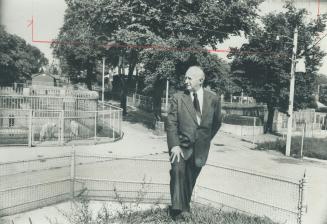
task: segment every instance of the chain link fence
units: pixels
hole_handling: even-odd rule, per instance
[[[122,127],[122,109],[110,105],[106,105],[97,111],[84,111],[50,110],[12,109],[2,108],[0,114],[0,145],[61,145],[70,143],[75,144],[92,141],[95,143],[114,141],[119,139],[123,136]]]
[[[215,207],[219,208],[222,207],[228,210],[236,210],[260,216],[266,216],[279,223],[295,223],[300,222],[299,217],[300,208],[304,202],[299,197],[299,192],[303,190],[299,183],[299,181],[294,179],[271,176],[252,171],[242,170],[235,168],[208,164],[208,165],[203,168],[203,173],[199,180],[199,184],[196,190],[196,201],[205,204],[210,204]]]
[[[235,115],[231,114],[232,115],[226,115],[222,116],[222,125],[220,131],[227,133],[233,134],[240,137],[245,138],[254,143],[258,142],[258,136],[264,134],[264,121],[260,118],[258,117],[244,116]]]
[[[292,134],[295,136],[300,136],[305,135],[305,137],[326,137],[327,129],[327,124],[326,126],[327,118],[327,114],[325,113],[316,112],[313,110],[305,110],[303,111],[298,111],[294,112],[294,116],[292,124]],[[286,135],[288,128],[287,126],[288,118],[287,114],[279,113],[275,113],[274,131],[282,135]]]
[[[0,217],[29,210],[72,198],[81,194],[92,200],[106,200],[113,201],[117,200],[130,201],[140,200],[145,203],[170,204],[169,181],[170,162],[166,160],[139,158],[120,158],[76,153],[74,152],[55,157],[5,163],[0,164]],[[219,208],[244,212],[260,216],[266,216],[277,222],[286,223],[302,223],[306,206],[306,202],[303,196],[306,190],[306,179],[294,180],[270,176],[251,171],[246,171],[241,169],[207,164],[203,169],[194,191],[193,202],[210,205]]]
[[[66,200],[72,197],[69,188],[71,182],[70,178],[71,162],[71,156],[66,154],[55,157],[43,158],[25,161],[19,161],[4,163],[0,163],[0,199],[1,203],[0,210],[0,216],[4,216],[34,209]]]

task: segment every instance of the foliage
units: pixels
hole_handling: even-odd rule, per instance
[[[4,27],[0,25],[0,82],[2,84],[10,84],[14,82],[22,82],[27,79],[30,79],[32,74],[39,72],[40,68],[48,63],[47,59],[45,58],[43,53],[37,48],[28,44],[27,44],[25,40],[15,35],[10,34],[5,31]]]
[[[202,67],[206,75],[206,79],[204,85],[209,87],[216,92],[221,93],[227,91],[227,87],[232,84],[228,78],[229,76],[229,68],[227,64],[220,59],[219,59],[217,55],[214,55],[202,50],[199,45],[193,50],[177,50],[180,49],[191,49],[195,44],[190,43],[190,40],[187,40],[185,36],[180,39],[173,39],[169,40],[169,46],[173,46],[172,50],[168,49],[164,51],[154,51],[150,49],[142,52],[141,57],[144,64],[144,71],[140,74],[145,77],[146,88],[144,90],[145,93],[158,92],[162,93],[165,87],[166,81],[168,79],[172,91],[180,90],[183,89],[184,81],[184,75],[189,66],[194,65],[198,65]],[[161,87],[161,91],[157,90]]]
[[[316,138],[311,138],[305,137],[304,140],[303,151],[303,155],[308,157],[320,159],[327,160],[327,141],[326,139]],[[286,146],[286,140],[278,139],[279,140],[273,142],[269,142],[259,143],[256,147],[257,150],[275,150],[285,154]],[[292,138],[291,147],[291,155],[299,156],[300,154],[302,138],[300,137],[294,137]]]
[[[322,75],[318,76],[317,83],[317,85],[320,85],[318,86],[320,87],[317,86],[318,89],[319,87],[319,97],[319,101],[324,104],[327,105],[327,76],[320,74]]]
[[[323,32],[325,29],[326,15],[321,15],[318,20],[308,22],[306,9],[296,9],[291,1],[285,3],[285,12],[275,13],[271,13],[262,18],[262,27],[259,26],[255,32],[249,36],[249,43],[245,44],[239,49],[233,49],[229,56],[234,58],[231,68],[234,75],[237,79],[237,84],[242,87],[246,93],[256,98],[257,102],[262,102],[267,103],[269,112],[268,121],[268,125],[272,123],[274,107],[278,107],[282,111],[286,111],[288,104],[290,71],[291,67],[292,45],[293,35],[295,27],[299,28],[298,43],[298,50],[297,55],[300,55],[302,51],[306,61],[306,74],[296,74],[294,106],[297,109],[304,108],[311,104],[314,99],[312,95],[315,89],[314,86],[321,60],[325,54],[320,49],[319,45],[314,45],[318,39],[319,32]],[[279,40],[275,37],[279,36]]]
[[[76,1],[72,0],[66,0],[67,6],[64,23],[58,36],[58,40],[52,45],[55,55],[61,58],[66,64],[66,71],[71,73],[76,79],[82,70],[87,70],[86,81],[90,82],[95,79],[95,61],[106,55],[110,64],[114,66],[127,64],[129,70],[128,74],[130,78],[137,64],[145,64],[145,68],[149,68],[153,70],[143,73],[147,78],[147,83],[151,85],[150,88],[156,88],[159,83],[162,90],[162,80],[166,77],[175,78],[174,82],[177,83],[179,79],[175,74],[180,74],[181,70],[173,70],[179,67],[176,63],[187,60],[193,52],[184,52],[184,48],[199,48],[201,52],[206,45],[215,48],[216,44],[226,39],[231,35],[239,35],[243,30],[246,35],[250,33],[256,17],[256,8],[261,0],[226,0],[222,1],[210,0],[183,0],[179,1],[159,0],[152,1],[144,0],[101,0],[97,1],[83,0]],[[213,61],[213,57],[205,56],[200,64],[209,64]],[[150,57],[157,53],[157,64],[152,64]],[[217,62],[221,70],[226,70],[221,62]],[[146,48],[148,53],[139,56]],[[174,55],[171,60],[170,55]]]

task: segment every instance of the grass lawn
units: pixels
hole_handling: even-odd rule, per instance
[[[303,149],[303,156],[320,159],[327,160],[327,139],[317,138],[304,138]],[[266,142],[258,144],[255,149],[260,150],[274,150],[279,151],[284,154],[285,154],[286,146],[286,140],[278,139],[277,141],[271,142]],[[294,137],[292,138],[291,151],[291,155],[293,155],[297,157],[300,156],[301,145],[301,141],[302,141],[301,137]]]
[[[194,205],[192,214],[184,215],[182,220],[174,221],[170,218],[167,213],[167,209],[163,209],[159,208],[140,212],[136,212],[124,217],[117,217],[114,221],[118,223],[151,223],[172,224],[176,223],[195,224],[201,223],[206,224],[269,224],[273,224],[274,222],[267,218],[263,218],[242,214],[235,212],[225,212],[206,206]]]

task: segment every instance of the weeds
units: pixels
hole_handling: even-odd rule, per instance
[[[89,207],[89,203],[90,201],[84,196],[80,196],[82,197],[77,198],[77,200],[72,201],[70,211],[65,211],[61,209],[57,208],[60,214],[66,218],[70,224],[93,224],[95,223],[93,219],[93,213]]]
[[[75,199],[71,204],[71,208],[69,212],[57,208],[61,215],[67,220],[69,224],[109,224],[113,223],[118,224],[150,224],[154,223],[169,224],[183,223],[186,224],[196,224],[200,223],[205,224],[276,224],[267,218],[263,218],[246,215],[234,212],[225,212],[221,209],[217,209],[209,206],[200,205],[196,204],[192,204],[192,213],[187,213],[182,215],[183,219],[182,221],[173,221],[168,214],[168,208],[162,208],[161,202],[160,198],[151,205],[150,209],[142,210],[141,204],[145,203],[146,199],[146,195],[150,186],[144,176],[140,189],[136,192],[135,197],[124,197],[116,186],[113,187],[114,197],[119,207],[114,209],[104,203],[99,211],[95,212],[92,211],[88,197],[86,193]],[[48,219],[49,224],[59,224],[57,220],[53,221]]]
[[[93,217],[93,213],[89,211],[88,200],[82,199],[78,202],[79,204],[77,210],[76,207],[77,203],[74,203],[74,208],[69,214],[61,210],[61,214],[63,214],[69,222],[71,224],[109,224],[113,223],[118,224],[151,224],[153,223],[170,224],[182,223],[187,224],[196,224],[200,223],[205,224],[277,224],[268,218],[264,218],[242,214],[235,212],[225,212],[221,209],[217,209],[212,207],[196,204],[192,204],[192,213],[185,214],[182,221],[173,221],[168,214],[167,208],[160,208],[160,206],[154,206],[147,210],[133,210],[134,206],[126,206],[126,204],[121,197],[119,204],[123,206],[121,212],[113,212],[108,206],[104,205],[97,213],[95,217]],[[60,224],[57,222],[50,222],[50,224]]]

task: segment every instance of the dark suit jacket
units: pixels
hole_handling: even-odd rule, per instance
[[[199,125],[197,121],[196,114],[190,94],[187,92],[175,93],[172,98],[167,120],[167,138],[169,153],[174,146],[181,146],[184,155],[184,159],[189,159],[193,152],[196,166],[201,167],[205,164],[207,159],[211,141],[221,126],[221,104],[218,96],[212,92],[204,89],[203,97],[202,116],[201,124]]]

